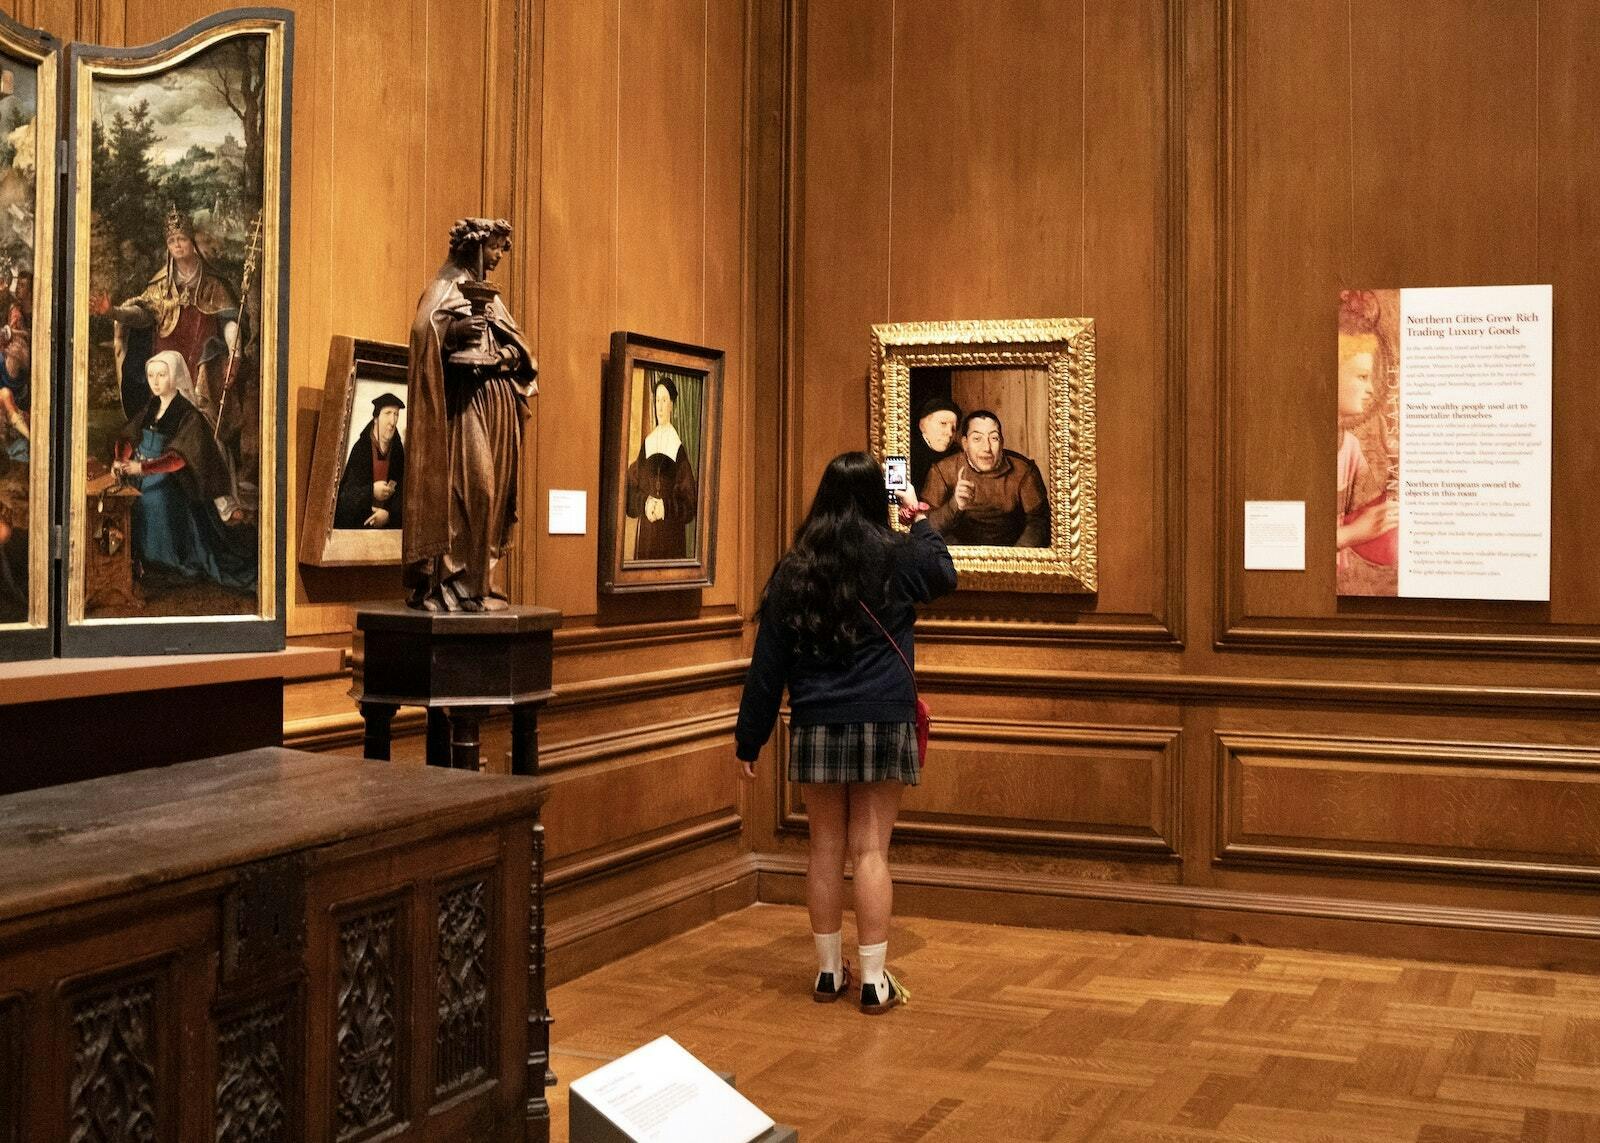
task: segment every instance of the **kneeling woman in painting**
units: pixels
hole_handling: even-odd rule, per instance
[[[883,471],[869,454],[846,453],[829,462],[794,542],[769,579],[760,610],[760,625],[736,726],[736,752],[747,778],[772,730],[786,684],[792,709],[788,779],[801,783],[811,831],[806,898],[821,968],[813,992],[819,1002],[843,996],[850,982],[841,955],[844,863],[847,851],[852,861],[863,1011],[877,1015],[906,1000],[906,993],[884,969],[892,901],[887,851],[904,784],[918,782],[913,645],[914,607],[954,589],[957,576],[945,541],[929,526],[910,493],[901,494],[903,520],[913,521],[909,538],[888,527]]]
[[[236,496],[234,474],[215,438],[213,426],[194,404],[192,384],[185,360],[178,352],[169,350],[151,356],[145,368],[151,396],[144,409],[125,426],[115,444],[114,473],[142,493],[132,508],[133,551],[144,576],[187,582],[208,581],[234,591],[255,591],[257,573],[255,529],[246,524]]]

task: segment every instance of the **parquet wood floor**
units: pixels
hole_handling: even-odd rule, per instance
[[[1091,933],[1011,928],[915,918],[895,921],[890,963],[913,993],[913,1003],[881,1018],[864,1018],[851,1004],[815,1005],[808,995],[814,955],[805,913],[793,907],[755,905],[555,989],[555,1140],[566,1140],[566,1082],[661,1034],[670,1034],[710,1066],[737,1074],[738,1088],[776,1119],[800,1127],[802,1143],[914,1143],[1043,1141],[1117,1143],[1600,1143],[1600,979],[1570,974],[1448,965]]]

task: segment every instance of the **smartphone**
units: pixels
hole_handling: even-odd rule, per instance
[[[885,458],[884,469],[885,486],[891,501],[897,499],[894,493],[910,489],[908,457],[904,456],[889,456]]]

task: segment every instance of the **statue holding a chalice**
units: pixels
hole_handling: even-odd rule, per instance
[[[521,436],[530,398],[537,394],[537,363],[524,337],[488,276],[511,246],[511,224],[499,219],[465,218],[452,226],[449,257],[422,294],[410,338],[403,553],[409,606],[434,611],[486,611],[507,607],[503,565],[515,521]]]

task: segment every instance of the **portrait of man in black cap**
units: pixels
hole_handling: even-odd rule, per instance
[[[948,395],[935,395],[924,400],[916,409],[911,442],[910,473],[913,489],[921,490],[930,469],[940,460],[957,452],[961,446],[956,429],[962,417],[961,407]]]
[[[384,392],[372,399],[372,416],[352,446],[340,480],[333,528],[338,529],[400,529],[403,524],[403,489],[405,453],[399,426],[399,414],[406,404],[394,393]]]

